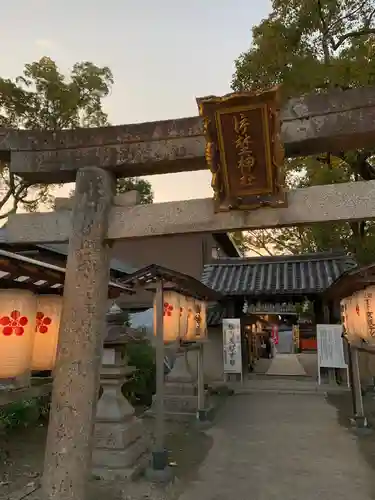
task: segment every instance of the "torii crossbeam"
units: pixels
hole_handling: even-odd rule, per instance
[[[0,154],[2,158],[11,158],[11,171],[34,183],[51,183],[74,182],[78,168],[89,166],[95,166],[110,170],[123,177],[138,176],[202,170],[207,169],[205,158],[205,141],[202,118],[193,117],[138,124],[99,128],[56,131],[18,131],[0,130]],[[315,93],[288,100],[281,109],[281,137],[288,157],[356,149],[374,145],[375,122],[375,87],[345,90],[336,90],[319,94]]]

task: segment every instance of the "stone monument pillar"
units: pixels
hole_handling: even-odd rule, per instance
[[[122,389],[127,377],[133,373],[134,369],[128,366],[126,357],[123,353],[127,340],[125,323],[126,315],[122,312],[111,310],[107,315],[107,333],[104,343],[104,350],[100,375],[100,384],[103,392],[98,402],[95,423],[93,459],[93,475],[106,480],[111,480],[131,478],[147,465],[148,458],[148,442],[142,421],[135,416],[134,409],[122,393]]]

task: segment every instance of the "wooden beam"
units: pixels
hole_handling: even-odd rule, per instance
[[[96,166],[112,170],[122,177],[160,174],[202,170],[207,168],[204,156],[205,144],[201,117],[192,117],[180,119],[101,128],[81,129],[54,132],[48,131],[18,131],[0,130],[0,158],[11,157],[11,171],[34,183],[74,182],[77,169],[87,166]],[[296,156],[340,151],[373,146],[375,138],[375,87],[345,90],[336,90],[321,94],[312,94],[287,100],[281,111],[282,129],[282,136],[287,156]]]
[[[215,232],[306,225],[321,222],[333,222],[375,219],[375,181],[360,182],[318,186],[288,192],[288,206],[284,208],[263,208],[252,211],[236,211],[215,213],[212,199],[201,199],[163,203],[130,207],[111,207],[108,235],[109,240],[161,236],[176,234]],[[71,213],[67,211],[30,214],[16,214],[9,217],[7,225],[7,243],[38,243],[67,241],[71,232]]]

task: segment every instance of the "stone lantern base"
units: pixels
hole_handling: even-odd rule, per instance
[[[127,377],[133,372],[132,368],[126,366],[126,361],[121,356],[116,347],[105,347],[101,372],[101,385],[103,392],[98,402],[94,433],[95,439],[92,459],[93,463],[92,475],[105,480],[111,480],[132,478],[140,473],[147,465],[149,459],[148,450],[148,437],[141,420],[135,416],[134,409],[124,396],[121,389]]]

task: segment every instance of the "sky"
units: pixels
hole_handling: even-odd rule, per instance
[[[1,56],[1,76],[12,78],[22,73],[23,65],[46,55],[54,59],[63,71],[67,71],[76,62],[85,60],[110,67],[114,74],[115,84],[111,94],[104,102],[111,124],[134,123],[197,115],[196,97],[208,95],[223,95],[229,92],[235,59],[251,46],[251,28],[267,16],[271,8],[271,0],[76,0],[13,0],[3,4],[1,19],[1,38],[3,50]],[[212,196],[209,172],[194,172],[150,177],[156,202]],[[65,186],[59,195],[67,195],[71,187]]]

